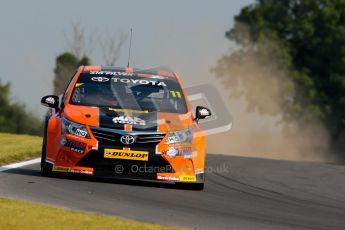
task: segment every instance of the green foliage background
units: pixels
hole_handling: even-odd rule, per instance
[[[10,101],[10,83],[2,84],[0,80],[0,132],[9,133],[41,135],[43,134],[43,122],[38,118],[34,115],[26,111],[25,105],[15,102]],[[56,66],[54,70],[55,76],[53,84],[54,84],[54,93],[58,95],[63,93],[74,72],[75,72],[80,65],[89,65],[90,63],[89,59],[86,57],[79,59],[74,55],[67,52],[60,55],[56,58]]]
[[[333,149],[342,152],[345,136],[345,0],[257,0],[254,4],[244,7],[236,17],[234,26],[226,33],[226,37],[237,45],[235,50],[222,58],[214,70],[215,74],[220,77],[226,86],[230,88],[232,96],[245,96],[248,102],[248,109],[271,115],[281,114],[284,121],[297,121],[302,125],[317,120],[327,129],[330,135]],[[277,100],[281,109],[278,110],[259,102],[273,97]],[[277,85],[260,84],[260,78],[271,77],[271,82],[280,81]],[[250,76],[254,73],[247,70],[254,65],[255,67],[255,75],[257,84],[253,86]],[[252,90],[267,92],[265,97],[256,97]],[[270,90],[273,86],[277,90]]]
[[[56,60],[56,66],[54,70],[55,76],[53,83],[54,89],[54,93],[55,95],[59,95],[63,93],[71,78],[73,74],[77,69],[79,66],[84,65],[90,65],[90,61],[88,57],[85,56],[79,59],[73,54],[69,52],[65,52],[57,57]]]
[[[19,103],[11,102],[10,97],[10,84],[2,84],[0,80],[0,132],[14,133],[23,134],[23,133],[37,135],[42,135],[42,122],[32,114],[27,112],[24,105]]]

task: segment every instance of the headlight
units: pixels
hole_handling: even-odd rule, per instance
[[[81,137],[86,138],[90,138],[90,136],[87,130],[85,125],[78,124],[69,120],[65,118],[62,118],[62,134],[72,134]]]
[[[191,129],[187,129],[185,130],[175,131],[171,131],[168,137],[165,142],[165,144],[171,144],[185,142],[192,142],[193,136],[192,130]]]

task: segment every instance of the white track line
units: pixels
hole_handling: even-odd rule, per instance
[[[38,163],[41,161],[41,158],[36,158],[31,160],[15,163],[11,164],[2,166],[0,168],[0,172],[1,172],[12,169],[18,168],[29,165],[33,164]]]

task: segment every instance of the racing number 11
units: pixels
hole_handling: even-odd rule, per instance
[[[178,91],[171,91],[169,92],[173,95],[171,96],[175,98],[178,97],[176,98],[181,98],[181,93]]]

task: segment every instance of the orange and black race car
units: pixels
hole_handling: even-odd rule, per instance
[[[90,66],[83,66],[75,73],[62,96],[50,95],[42,98],[41,103],[46,106],[51,108],[46,120],[41,162],[41,170],[44,175],[49,175],[54,172],[81,174],[104,177],[161,181],[188,184],[196,189],[202,189],[204,185],[205,157],[205,134],[198,125],[198,120],[209,117],[211,113],[209,109],[198,105],[194,114],[187,101],[185,93],[178,75],[174,72],[125,68]]]

